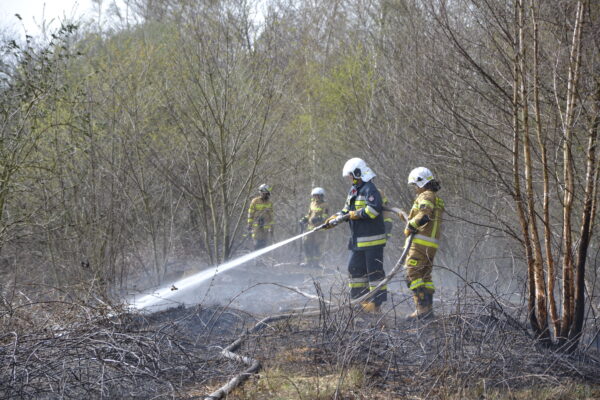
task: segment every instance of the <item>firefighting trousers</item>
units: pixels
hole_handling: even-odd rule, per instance
[[[385,278],[385,273],[383,267],[383,246],[377,248],[358,251],[352,251],[348,264],[349,278],[350,295],[352,299],[358,298],[372,290]],[[387,285],[382,287],[371,301],[378,305],[387,300]]]
[[[254,249],[257,250],[266,247],[269,242],[270,237],[270,233],[264,229],[260,228],[255,228],[252,233],[252,237],[254,241]]]
[[[304,258],[306,263],[312,265],[318,265],[321,257],[321,244],[323,240],[323,235],[319,235],[319,232],[315,232],[303,238],[304,254]]]
[[[434,248],[413,244],[409,250],[405,264],[405,269],[406,281],[409,289],[414,291],[418,289],[425,292],[432,293],[436,290],[432,281],[432,274],[433,262],[436,251],[436,249]]]

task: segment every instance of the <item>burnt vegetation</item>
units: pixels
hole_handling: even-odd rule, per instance
[[[594,398],[600,394],[600,352],[588,350],[565,355],[564,349],[549,349],[534,338],[523,322],[513,318],[518,312],[494,303],[484,304],[476,297],[461,299],[460,312],[449,312],[430,320],[409,324],[395,312],[399,303],[380,316],[365,315],[347,306],[331,313],[331,306],[323,305],[318,316],[305,317],[302,312],[292,317],[264,324],[253,332],[257,319],[238,310],[215,307],[174,308],[146,316],[124,312],[117,316],[101,316],[97,310],[66,304],[24,304],[11,312],[1,314],[5,325],[14,329],[2,335],[0,344],[0,393],[3,398],[177,398],[186,399],[205,398],[218,387],[245,370],[243,364],[223,358],[220,351],[241,336],[243,341],[237,353],[260,361],[262,371],[226,397],[232,399],[303,398],[341,399],[412,398],[450,399],[469,398],[563,398]],[[62,326],[48,324],[43,329],[26,315],[57,312],[56,307],[62,308]],[[440,306],[455,311],[457,304],[447,303]],[[547,394],[535,397],[529,390]]]
[[[62,304],[58,306],[68,319],[61,319],[61,325],[48,324],[42,329],[37,328],[45,321],[34,321],[22,316],[34,312],[55,315],[57,304],[38,304],[20,306],[18,311],[2,315],[6,328],[11,327],[15,330],[6,330],[1,339],[0,395],[4,398],[139,398],[179,396],[186,385],[203,385],[222,379],[230,373],[234,373],[238,368],[222,358],[216,348],[224,347],[241,332],[249,316],[239,312],[217,308],[172,309],[147,316],[124,313],[118,316],[103,316],[94,310],[79,306]],[[84,314],[90,318],[81,318]]]

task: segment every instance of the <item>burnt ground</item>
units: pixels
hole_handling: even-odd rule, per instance
[[[315,317],[296,317],[267,325],[262,330],[248,335],[238,353],[260,360],[264,370],[230,395],[227,399],[360,399],[565,398],[600,398],[600,358],[593,354],[579,353],[569,355],[539,346],[520,322],[501,312],[499,308],[479,301],[461,303],[461,312],[438,313],[438,318],[419,323],[407,323],[391,303],[386,305],[384,314],[375,317],[363,315],[348,307],[333,311],[323,302],[320,315]],[[33,399],[80,398],[159,399],[163,398],[201,399],[244,370],[246,366],[221,358],[220,351],[256,325],[257,317],[244,311],[225,307],[205,307],[201,305],[188,308],[179,307],[148,315],[123,313],[118,316],[90,319],[75,315],[67,325],[16,330],[0,336],[0,397]],[[569,390],[566,396],[527,397],[511,396],[532,388],[538,391]]]
[[[0,336],[0,398],[46,399],[65,398],[75,399],[90,398],[138,399],[179,397],[181,387],[191,384],[200,384],[222,380],[224,374],[235,372],[238,367],[219,357],[219,348],[227,346],[233,339],[243,332],[247,325],[254,322],[254,318],[243,312],[216,307],[208,308],[198,306],[189,309],[179,308],[167,310],[148,316],[124,313],[116,317],[107,317],[90,320],[74,314],[71,321],[63,326],[46,327],[34,326],[16,331],[6,332]],[[70,310],[75,314],[82,311],[91,314],[91,310],[76,309]]]
[[[380,316],[365,316],[348,307],[345,291],[345,273],[335,268],[307,269],[295,264],[266,263],[244,266],[215,277],[182,300],[201,303],[187,308],[180,306],[151,313],[132,313],[125,309],[112,309],[110,316],[104,309],[68,303],[32,304],[0,309],[0,315],[4,328],[0,337],[0,398],[51,399],[111,398],[126,399],[202,399],[245,369],[244,365],[223,358],[220,351],[242,335],[248,335],[237,353],[260,360],[263,370],[229,395],[229,399],[600,399],[600,357],[597,352],[583,351],[569,355],[540,346],[528,333],[522,308],[508,303],[501,304],[480,294],[453,295],[441,289],[436,295],[437,318],[419,323],[407,323],[403,317],[411,308],[407,291],[400,277],[392,282],[390,298]],[[248,334],[260,318],[292,309],[320,306],[321,312],[318,317],[297,317],[270,324],[257,332]],[[290,288],[319,296],[320,302],[308,299]],[[347,305],[333,311],[328,302]]]

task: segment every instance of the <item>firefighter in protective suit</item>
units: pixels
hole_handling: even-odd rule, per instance
[[[303,217],[300,221],[302,226],[306,226],[309,231],[323,224],[329,215],[329,209],[327,204],[324,199],[325,195],[324,189],[320,187],[315,187],[311,192],[311,202],[308,214]],[[323,238],[318,231],[303,238],[304,253],[305,261],[302,266],[319,267],[319,264],[321,256],[321,245]]]
[[[433,316],[433,295],[435,288],[432,278],[433,261],[439,245],[440,231],[444,206],[443,200],[436,195],[440,186],[429,169],[420,166],[411,171],[408,178],[408,184],[414,187],[417,195],[409,214],[405,231],[405,235],[414,234],[413,240],[408,252],[405,266],[407,286],[413,291],[413,296],[416,308],[414,312],[407,317],[410,320],[428,318]]]
[[[252,200],[249,207],[248,212],[247,228],[253,239],[255,250],[266,247],[268,243],[273,237],[273,226],[274,222],[273,205],[270,199],[271,191],[271,187],[263,183],[259,188],[260,195]]]
[[[345,221],[349,221],[351,236],[348,247],[352,251],[348,264],[350,295],[352,299],[358,298],[375,289],[378,284],[386,278],[383,266],[383,251],[387,240],[382,209],[382,198],[373,181],[375,174],[361,158],[352,158],[345,163],[343,170],[343,176],[349,178],[352,182],[343,210],[329,217],[326,221],[326,229]],[[382,303],[387,300],[387,286],[382,286],[370,301],[360,304],[366,312],[378,312]]]

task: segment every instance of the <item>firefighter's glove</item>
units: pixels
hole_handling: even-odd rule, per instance
[[[341,214],[335,214],[327,218],[327,219],[324,224],[323,229],[329,229],[336,226],[348,218],[347,216],[348,214],[345,215]]]
[[[357,220],[361,219],[361,211],[362,209],[354,211],[350,211],[347,215],[348,215],[350,220]]]
[[[411,234],[416,234],[418,231],[418,229],[412,225],[411,226],[410,221],[406,226],[405,230],[404,231],[405,236],[407,236]]]
[[[305,217],[303,217],[297,222],[302,226],[303,226],[307,224],[308,220],[305,215]]]
[[[336,219],[338,216],[339,215],[335,214],[327,218],[324,223],[322,229],[329,229],[335,226],[337,224],[332,224],[332,221]]]

